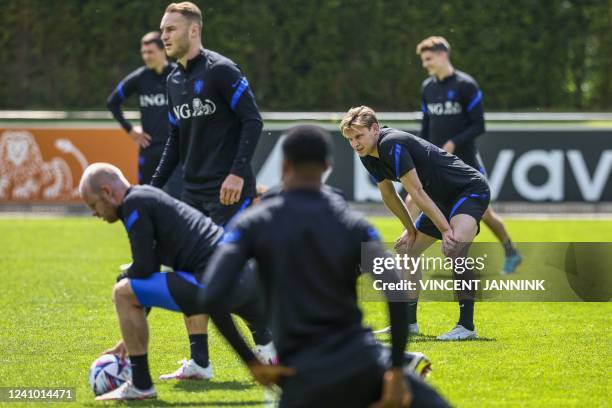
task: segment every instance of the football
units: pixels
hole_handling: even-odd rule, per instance
[[[128,359],[122,362],[117,355],[105,354],[96,359],[91,365],[89,373],[89,383],[93,391],[96,396],[101,395],[119,387],[126,381],[131,380],[131,367]]]

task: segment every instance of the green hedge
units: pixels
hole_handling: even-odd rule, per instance
[[[204,12],[204,45],[230,57],[240,64],[248,75],[262,110],[344,110],[351,105],[369,104],[380,110],[407,111],[419,109],[420,85],[425,76],[414,50],[419,40],[432,34],[445,35],[453,47],[452,57],[456,67],[473,75],[483,88],[487,110],[607,110],[612,104],[612,0],[519,0],[504,2],[478,0],[428,1],[389,0],[373,1],[307,0],[219,0],[197,2]],[[150,0],[3,0],[0,16],[0,73],[3,83],[0,89],[0,109],[103,109],[105,98],[123,76],[140,65],[139,41],[142,34],[157,27],[168,1]]]

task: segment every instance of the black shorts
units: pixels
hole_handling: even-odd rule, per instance
[[[381,398],[383,385],[383,378],[386,368],[380,360],[361,365],[363,367],[349,375],[337,376],[336,380],[330,382],[326,381],[326,377],[336,376],[334,372],[330,372],[330,368],[321,369],[318,373],[312,373],[311,381],[304,381],[300,379],[299,368],[297,375],[283,380],[285,384],[279,405],[280,408],[309,407],[356,407],[368,407]],[[438,392],[413,373],[404,371],[405,379],[412,393],[413,401],[410,407],[449,407],[449,405]],[[341,361],[337,361],[335,371],[342,372],[344,366]],[[320,358],[335,358],[328,355]],[[346,360],[347,365],[352,363]]]
[[[476,221],[478,230],[477,235],[480,230],[480,220],[487,209],[490,201],[490,194],[488,186],[485,185],[479,188],[470,189],[459,195],[455,201],[449,206],[441,205],[436,203],[438,207],[442,212],[449,223],[451,218],[459,214],[466,214],[472,216]],[[415,225],[417,230],[425,234],[438,239],[442,239],[441,233],[430,219],[423,212],[416,220]]]
[[[163,153],[165,145],[163,144],[156,144],[140,150],[138,164],[138,180],[139,184],[150,184],[153,176]],[[182,185],[182,171],[179,165],[177,166],[169,179],[163,189],[173,197],[178,199],[181,197]]]
[[[238,203],[231,205],[225,205],[220,202],[218,196],[213,200],[208,197],[204,197],[185,188],[182,193],[181,200],[187,204],[203,213],[205,215],[211,218],[214,223],[223,227],[227,226],[232,219],[251,205],[253,200],[252,197],[242,197]]]

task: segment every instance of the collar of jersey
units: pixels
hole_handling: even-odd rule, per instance
[[[186,69],[185,67],[184,70],[187,73],[193,70],[195,66],[196,66],[202,61],[205,59],[205,49],[201,48],[199,54],[193,58],[187,61]]]
[[[119,205],[117,209],[117,213],[118,217],[122,220],[124,219],[123,208],[123,204],[128,196],[132,190],[133,186],[130,186],[127,190],[125,195],[123,199],[121,204]]]
[[[380,146],[380,144],[382,141],[385,136],[386,138],[386,136],[391,129],[389,126],[385,125],[380,128],[378,141],[377,142],[377,151]]]
[[[455,70],[452,71],[454,72],[450,75],[440,80],[434,74],[434,78],[436,82],[442,84],[447,82],[453,78],[455,78],[457,75],[457,71]]]

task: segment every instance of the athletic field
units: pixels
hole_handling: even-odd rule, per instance
[[[87,383],[88,368],[99,352],[115,344],[120,335],[111,299],[111,289],[118,271],[118,265],[129,261],[129,245],[121,222],[111,226],[92,218],[0,218],[0,268],[4,289],[0,298],[0,386],[23,387],[76,387],[77,402],[65,406],[97,406]],[[449,330],[457,319],[456,304],[423,302],[419,309],[419,323],[422,334],[409,344],[409,350],[425,352],[433,360],[433,371],[429,380],[453,405],[461,407],[570,406],[609,407],[612,388],[610,365],[612,358],[612,303],[482,303],[477,305],[476,322],[480,339],[461,343],[437,342],[435,336]],[[231,353],[218,333],[211,329],[210,347],[215,376],[211,382],[156,382],[159,400],[130,403],[136,406],[262,406],[265,392],[252,381],[235,354]],[[515,241],[612,241],[612,220],[507,220],[507,226]],[[150,342],[149,359],[153,378],[177,368],[177,361],[190,354],[181,315],[155,309],[150,316]],[[364,307],[367,322],[377,329],[386,325],[386,305],[368,302]],[[390,218],[374,218],[374,222],[387,241],[392,241],[400,231],[399,224]],[[478,241],[493,241],[492,236],[484,226]]]

